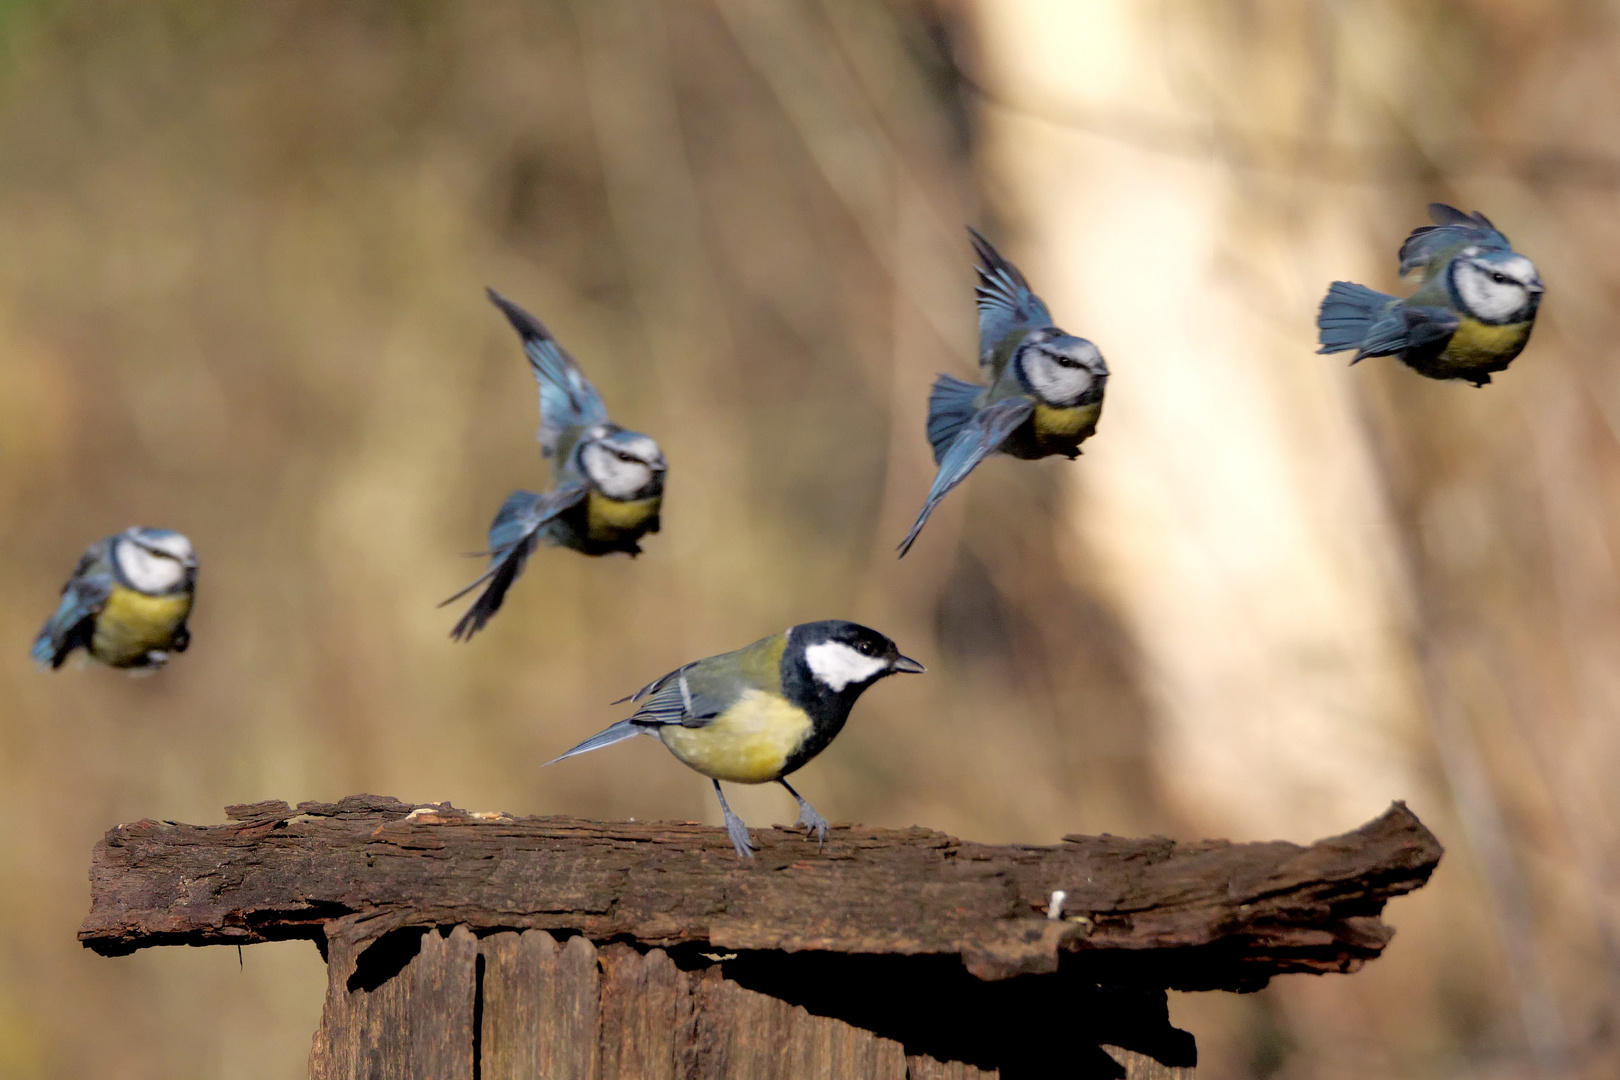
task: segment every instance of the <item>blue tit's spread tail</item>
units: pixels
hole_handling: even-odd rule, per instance
[[[1356,349],[1358,353],[1357,359],[1377,353],[1369,350],[1371,333],[1379,323],[1386,320],[1398,298],[1352,282],[1334,281],[1321,304],[1317,320],[1320,345],[1318,352],[1324,354]]]
[[[927,423],[927,437],[932,447],[936,465],[941,461],[952,442],[974,415],[976,403],[985,387],[942,373],[936,380],[930,393]]]

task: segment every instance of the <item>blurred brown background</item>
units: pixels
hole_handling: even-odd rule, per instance
[[[1620,287],[1620,8],[1592,1],[696,0],[349,4],[10,0],[0,4],[0,911],[0,1078],[289,1078],[302,1075],[325,979],[308,943],[100,958],[77,947],[90,846],[108,825],[142,817],[218,822],[224,803],[376,792],[485,810],[718,820],[708,787],[648,741],[541,771],[540,763],[620,715],[605,703],[677,664],[815,617],[850,616],[884,628],[931,671],[870,693],[839,741],[795,781],[830,819],[930,826],[988,841],[1048,842],[1073,831],[1306,840],[1352,827],[1405,797],[1450,847],[1432,886],[1388,911],[1400,933],[1386,956],[1353,978],[1285,978],[1257,996],[1176,995],[1171,1015],[1200,1038],[1204,1077],[1614,1077],[1620,1064],[1620,371],[1612,362]],[[485,284],[534,309],[580,359],[620,422],[659,437],[673,466],[664,530],[636,562],[540,552],[489,632],[458,648],[436,602],[468,580],[487,520],[508,490],[545,484],[531,378]],[[934,372],[972,373],[971,221],[1020,262],[1066,328],[1097,340],[1115,371],[1101,431],[1078,463],[991,461],[949,500],[903,564],[891,556],[932,475],[921,423]],[[1486,390],[1425,381],[1391,363],[1313,357],[1315,303],[1335,276],[1398,292],[1393,252],[1432,198],[1486,211],[1540,266],[1550,294],[1528,353]],[[193,649],[157,677],[31,669],[26,648],[83,546],[135,522],[185,530],[203,559]],[[782,792],[738,790],[734,805],[756,827],[792,818]]]

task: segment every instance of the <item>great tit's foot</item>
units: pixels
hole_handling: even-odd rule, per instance
[[[721,806],[727,833],[740,859],[752,859],[755,846],[751,842],[746,825],[729,809],[718,781],[712,781]]]
[[[829,828],[829,823],[807,803],[802,803],[800,813],[796,825],[806,828],[807,836],[814,836],[817,841],[819,850],[825,846]]]
[[[795,798],[800,810],[799,816],[795,824],[807,829],[807,837],[812,835],[817,839],[818,849],[824,848],[830,825],[805,799],[784,780],[780,779],[777,781]]]

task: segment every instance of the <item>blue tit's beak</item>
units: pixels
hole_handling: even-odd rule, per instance
[[[898,657],[890,664],[890,671],[904,673],[923,673],[927,670],[921,663],[903,655]]]

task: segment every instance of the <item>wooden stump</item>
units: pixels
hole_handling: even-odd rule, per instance
[[[486,814],[356,795],[335,804],[268,802],[228,808],[231,823],[205,827],[146,821],[113,829],[95,848],[91,911],[79,935],[86,946],[111,956],[158,944],[242,944],[299,937],[316,940],[328,962],[328,994],[310,1065],[316,1080],[659,1080],[891,1078],[906,1080],[1190,1079],[1197,1054],[1191,1036],[1169,1025],[1165,989],[1255,989],[1280,972],[1347,973],[1380,954],[1394,932],[1378,918],[1387,900],[1424,884],[1442,853],[1432,834],[1401,804],[1359,829],[1309,845],[1074,836],[1050,847],[976,845],[922,829],[835,828],[824,851],[793,830],[759,830],[757,859],[738,861],[722,831],[689,823],[610,823]]]

